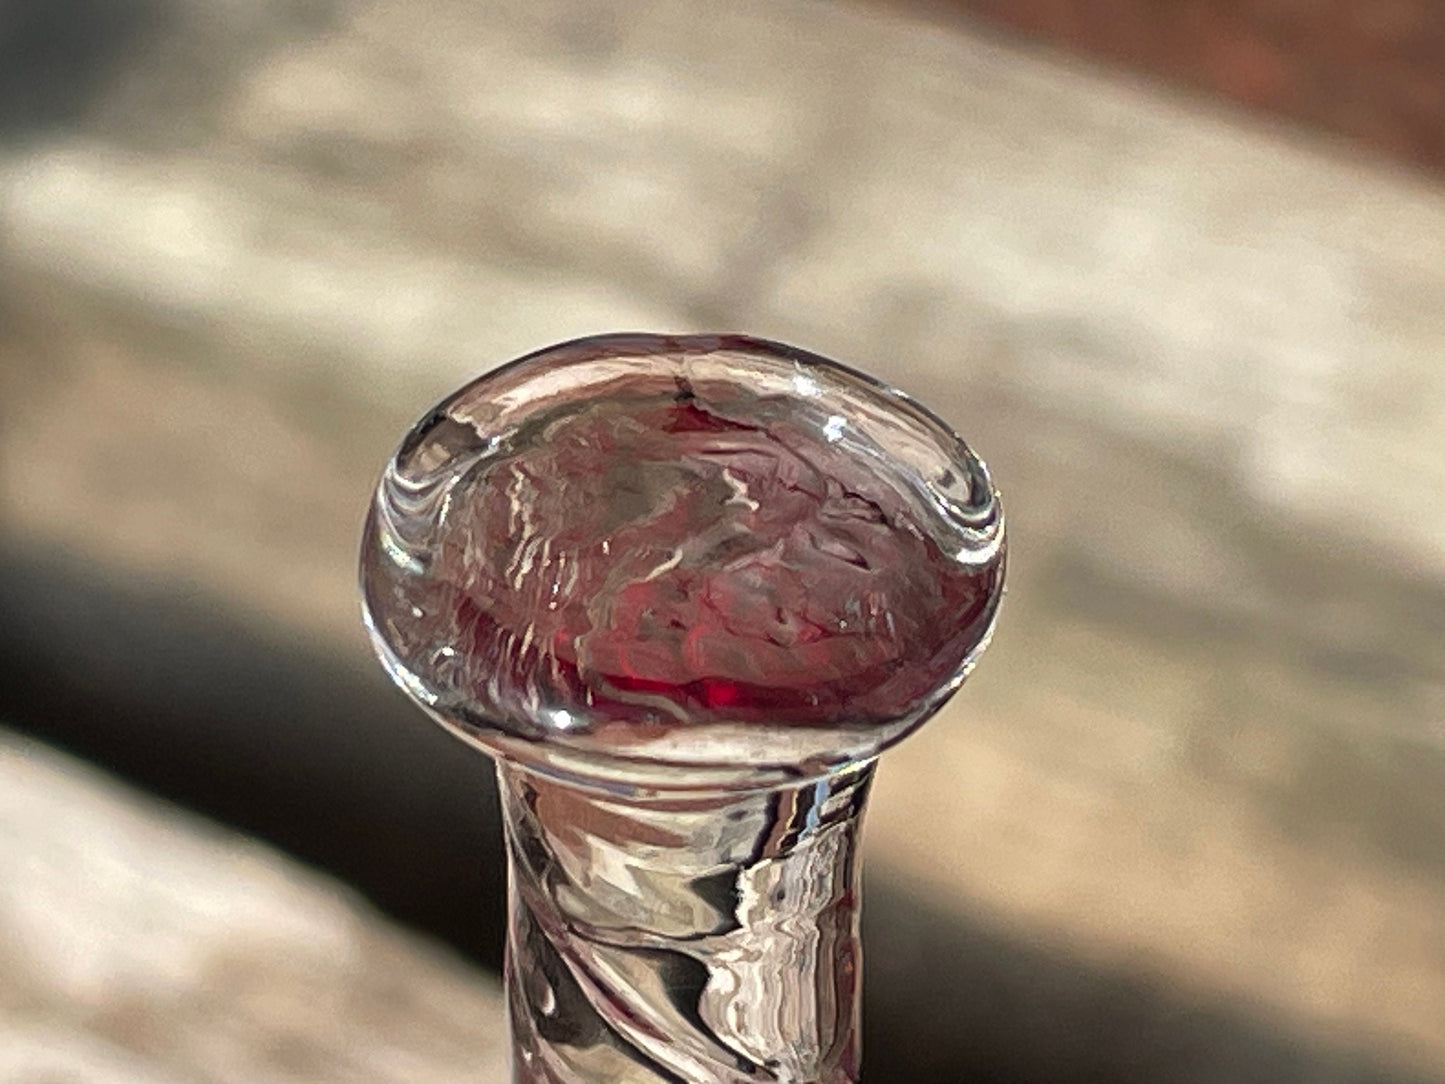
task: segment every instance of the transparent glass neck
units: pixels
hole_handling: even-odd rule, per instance
[[[875,757],[927,720],[964,681],[988,643],[1002,596],[1006,553],[1003,510],[983,462],[935,414],[869,376],[796,348],[743,336],[617,334],[563,343],[505,365],[451,394],[416,423],[385,468],[367,521],[360,566],[365,618],[379,658],[412,698],[441,725],[498,758],[512,866],[508,981],[518,1081],[838,1084],[857,1080],[859,984],[857,837]]]
[[[857,841],[875,762],[868,761],[796,787],[738,793],[704,793],[639,803],[557,781],[503,761],[498,766],[511,869],[507,975],[517,1084],[589,1084],[609,1081],[644,1082],[846,1084],[858,1080],[860,967]]]

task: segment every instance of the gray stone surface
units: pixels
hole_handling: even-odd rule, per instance
[[[890,10],[810,2],[373,4],[322,4],[301,24],[283,6],[188,2],[131,47],[115,81],[79,122],[14,138],[0,157],[0,278],[9,310],[0,341],[0,517],[12,536],[175,591],[204,590],[240,610],[362,656],[351,583],[357,523],[375,472],[406,423],[463,377],[546,342],[597,330],[730,328],[775,335],[864,366],[920,394],[986,453],[1006,494],[1014,540],[1013,591],[995,649],[960,702],[886,763],[868,829],[874,863],[924,896],[1083,959],[1137,970],[1445,1080],[1445,426],[1445,193],[1278,132]]]

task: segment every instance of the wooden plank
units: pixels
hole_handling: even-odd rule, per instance
[[[17,1084],[62,1079],[80,1084],[239,1084],[337,1081],[404,1084],[504,1081],[507,1048],[501,998],[495,982],[438,947],[390,926],[343,888],[257,843],[139,795],[51,750],[0,729],[0,1079]]]
[[[324,25],[295,27],[268,6],[176,5],[177,23],[136,58],[88,126],[45,131],[0,153],[5,321],[0,334],[0,513],[11,538],[160,593],[195,596],[369,666],[356,620],[352,561],[372,478],[404,426],[455,381],[523,350],[584,330],[726,326],[787,338],[872,369],[933,403],[985,451],[1006,492],[1015,539],[1014,588],[995,649],[959,705],[888,759],[869,824],[877,868],[962,924],[974,915],[1055,952],[1228,1003],[1437,1078],[1445,1057],[1445,542],[1445,199],[1439,190],[1293,138],[980,39],[870,8],[797,2],[494,5],[336,3]],[[223,55],[213,82],[183,82]]]

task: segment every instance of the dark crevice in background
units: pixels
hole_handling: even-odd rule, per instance
[[[164,0],[13,0],[0,4],[0,140],[81,120],[123,65],[131,62],[144,43],[164,35],[173,15]]]
[[[256,58],[283,46],[325,32],[335,18],[336,0],[256,0],[241,4],[198,4],[172,0],[0,0],[0,145],[88,130],[135,149],[193,145],[214,123],[237,78],[254,69]]]
[[[104,766],[144,788],[263,838],[359,887],[383,909],[411,925],[438,935],[492,969],[500,967],[504,868],[494,779],[488,762],[424,719],[380,674],[356,669],[308,644],[267,636],[199,597],[186,599],[103,583],[43,561],[0,560],[0,719]]]

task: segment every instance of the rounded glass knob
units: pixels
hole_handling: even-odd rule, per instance
[[[439,721],[493,753],[614,788],[643,790],[762,785],[819,774],[875,754],[934,712],[966,676],[988,639],[1003,591],[1003,512],[983,464],[938,418],[902,394],[837,363],[779,344],[735,336],[611,335],[562,344],[522,358],[471,383],[438,405],[411,431],[385,471],[366,529],[361,565],[365,613],[379,654],[398,682]]]

